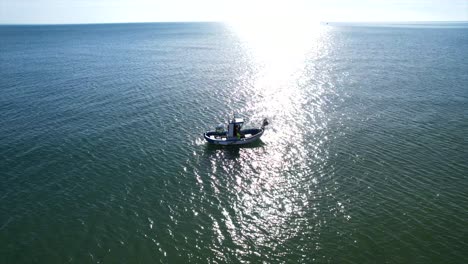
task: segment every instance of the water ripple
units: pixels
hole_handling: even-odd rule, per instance
[[[462,59],[466,48],[452,42],[467,35],[456,31],[340,27],[298,28],[279,36],[270,30],[258,35],[220,24],[166,24],[108,25],[24,28],[21,34],[9,32],[10,27],[3,27],[1,86],[0,139],[0,208],[1,252],[7,262],[160,262],[165,263],[216,262],[333,262],[363,263],[368,262],[458,262],[466,258],[466,190],[468,186],[465,142],[466,64]],[[265,116],[271,122],[260,142],[244,147],[219,147],[207,145],[200,134],[225,120],[234,112],[246,117],[248,126],[259,126]],[[450,47],[442,57],[435,43]],[[409,49],[392,44],[395,37]],[[445,74],[434,71],[446,66]]]

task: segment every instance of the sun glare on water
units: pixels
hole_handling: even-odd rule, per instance
[[[251,59],[257,75],[253,81],[254,91],[261,98],[266,100],[261,103],[266,113],[261,113],[270,115],[276,110],[284,111],[293,107],[291,103],[292,97],[300,100],[296,83],[302,81],[299,75],[303,74],[308,55],[321,45],[320,39],[324,29],[320,24],[319,19],[300,5],[281,4],[277,1],[271,2],[259,2],[264,4],[251,5],[245,10],[241,10],[242,4],[233,13],[239,14],[226,22],[241,42],[245,51]],[[260,102],[252,102],[258,106]],[[252,100],[258,100],[255,96]],[[256,109],[258,114],[260,109]]]
[[[274,64],[281,64],[285,66],[290,66],[301,62],[314,40],[317,36],[320,29],[318,20],[311,14],[305,15],[303,11],[298,8],[294,9],[290,7],[278,5],[269,4],[264,6],[252,6],[244,15],[233,18],[226,22],[242,40],[255,58],[261,63],[270,66]],[[242,10],[238,10],[238,13],[243,14]]]
[[[232,12],[238,15],[226,23],[241,44],[241,48],[248,58],[250,64],[245,71],[253,70],[253,74],[245,72],[243,86],[236,89],[237,96],[246,102],[246,106],[239,114],[249,114],[249,120],[259,120],[267,116],[272,122],[262,139],[267,147],[256,149],[244,149],[239,152],[240,158],[232,160],[222,158],[223,152],[213,160],[213,164],[221,162],[230,175],[236,175],[240,187],[248,191],[239,192],[235,214],[226,218],[227,223],[233,221],[240,225],[242,230],[249,230],[251,235],[247,241],[232,228],[231,237],[241,246],[248,248],[249,242],[254,240],[256,244],[267,245],[273,237],[277,241],[287,240],[299,234],[299,228],[287,234],[282,233],[281,226],[293,225],[302,218],[301,214],[308,211],[309,204],[302,202],[298,204],[296,200],[307,201],[306,193],[298,191],[297,187],[307,171],[307,157],[313,155],[306,146],[305,133],[312,133],[319,124],[307,124],[307,132],[302,125],[307,123],[311,107],[315,114],[321,111],[320,99],[308,104],[309,97],[320,98],[321,89],[309,87],[307,83],[310,77],[306,70],[313,62],[314,56],[324,50],[326,30],[312,14],[306,14],[300,7],[292,8],[286,5],[271,4],[266,2],[262,5],[251,5],[246,9],[242,9],[247,5],[241,5]],[[242,220],[244,216],[256,216],[255,224]],[[316,184],[318,180],[312,179],[309,184]],[[311,149],[317,149],[320,145],[313,145]],[[233,104],[240,103],[233,100]],[[307,104],[308,109],[303,108]],[[264,230],[268,230],[267,235]]]

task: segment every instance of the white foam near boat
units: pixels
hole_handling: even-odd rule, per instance
[[[209,131],[204,133],[204,137],[208,142],[212,144],[223,145],[241,145],[251,143],[256,141],[263,135],[265,128],[268,124],[268,120],[265,118],[260,128],[242,129],[244,122],[243,118],[235,117],[228,122],[228,127],[227,132],[222,124],[217,126],[215,131]]]

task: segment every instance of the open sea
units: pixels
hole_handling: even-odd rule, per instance
[[[468,263],[468,23],[461,23],[273,25],[252,25],[212,23],[163,23],[39,26],[0,26],[0,263]],[[258,127],[265,116],[271,121],[260,142],[244,147],[213,147],[204,142],[202,133],[225,121],[234,112],[245,118],[247,127]]]

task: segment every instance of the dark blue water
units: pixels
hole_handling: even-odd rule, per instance
[[[266,28],[212,23],[159,23],[59,26],[0,26],[0,263],[106,263],[111,262],[214,263],[263,262],[284,263],[463,263],[467,261],[468,235],[468,121],[468,24],[395,24],[361,25],[339,24],[314,26],[302,25]],[[246,147],[219,148],[206,145],[201,134],[227,119],[234,111],[247,119],[247,126],[258,127],[264,117],[270,118],[270,125],[259,143]]]

